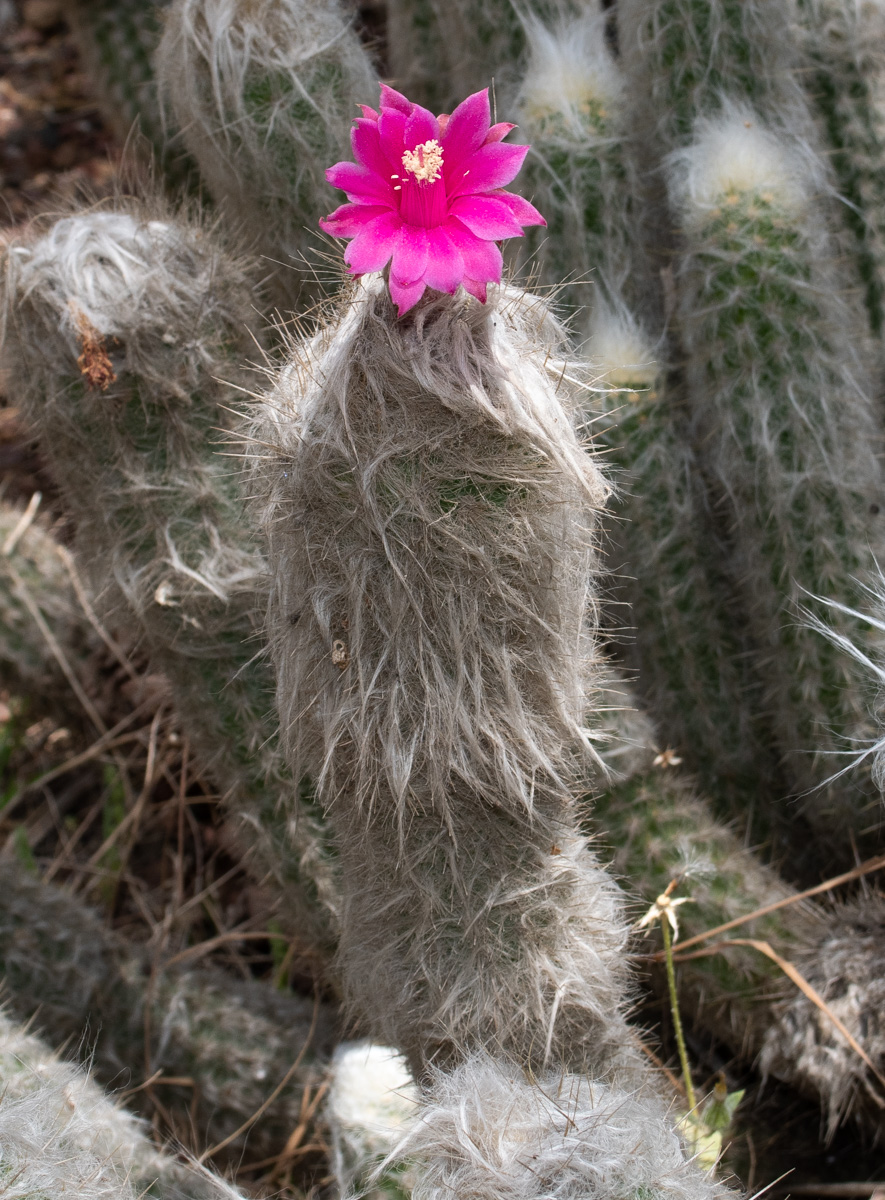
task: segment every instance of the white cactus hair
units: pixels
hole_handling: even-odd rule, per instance
[[[589,325],[588,355],[599,376],[599,383],[604,387],[616,389],[622,386],[652,385],[661,373],[660,359],[642,325],[625,304],[600,299],[594,307]]]
[[[578,18],[561,18],[550,27],[530,12],[523,17],[530,54],[518,96],[518,110],[536,117],[552,114],[561,117],[566,128],[580,136],[587,127],[587,104],[594,103],[611,112],[623,103],[625,87],[623,77],[606,44],[604,33],[606,14],[597,4],[590,3]]]
[[[534,1080],[513,1064],[478,1053],[450,1073],[433,1072],[428,1088],[428,1097],[419,1119],[387,1161],[405,1158],[414,1163],[416,1180],[412,1200],[438,1200],[459,1195],[480,1200],[616,1200],[652,1196],[665,1200],[723,1200],[731,1192],[687,1160],[671,1114],[656,1095],[637,1093],[613,1084],[574,1074],[548,1073]]]
[[[885,708],[885,659],[877,641],[865,647],[847,633],[832,626],[822,617],[808,606],[800,606],[800,615],[806,624],[830,642],[848,658],[853,659],[867,673],[871,712],[875,711],[878,726],[882,731],[878,737],[863,745],[847,745],[837,752],[847,759],[847,765],[833,774],[827,782],[831,783],[852,771],[865,761],[870,760],[872,782],[885,794],[885,720],[882,715]],[[881,635],[885,635],[885,574],[881,563],[876,563],[877,577],[873,576],[873,582],[855,579],[855,584],[869,600],[869,609],[865,611],[847,605],[830,597],[808,594],[810,603],[859,623],[861,628],[866,625]]]
[[[769,193],[778,206],[800,216],[809,203],[809,173],[814,161],[768,130],[751,107],[741,102],[725,99],[719,114],[699,118],[695,123],[691,145],[671,152],[667,160],[671,193],[688,223],[707,220],[712,210],[719,208],[726,193]]]

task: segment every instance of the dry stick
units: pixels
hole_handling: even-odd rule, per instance
[[[694,958],[710,956],[720,953],[735,945],[750,946],[771,959],[803,993],[810,1000],[824,1013],[874,1075],[881,1085],[885,1088],[885,1078],[876,1067],[866,1052],[860,1045],[837,1015],[832,1011],[823,998],[807,981],[795,967],[776,952],[768,942],[754,939],[730,939],[687,955],[675,956],[673,962],[685,962]],[[873,1094],[873,1098],[880,1107],[885,1108],[885,1101]]]
[[[868,860],[852,870],[831,878],[820,884],[770,904],[680,942],[671,948],[674,954],[727,931],[783,908],[830,890],[881,869],[885,869],[885,855],[880,855]],[[663,959],[663,952],[657,952],[653,957],[658,960]],[[729,944],[743,944],[737,939]]]
[[[163,966],[167,967],[205,955],[223,944],[233,941],[262,940],[287,940],[279,932],[269,931],[242,931],[234,929],[207,940],[178,953],[167,960]]]
[[[21,538],[33,522],[42,499],[42,494],[38,491],[33,493],[27,506],[18,522],[4,542],[0,551],[4,556],[10,556]]]

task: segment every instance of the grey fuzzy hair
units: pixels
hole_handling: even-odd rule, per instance
[[[657,1097],[577,1074],[548,1073],[532,1079],[514,1065],[477,1053],[451,1073],[433,1072],[421,1115],[380,1170],[389,1169],[391,1161],[408,1161],[414,1172],[413,1200],[440,1200],[457,1195],[479,1200],[622,1200],[626,1197],[654,1196],[658,1200],[722,1200],[733,1193],[688,1161],[670,1113]]]
[[[282,728],[294,778],[310,773],[335,831],[344,899],[340,964],[351,1008],[367,1017],[371,1035],[403,1050],[418,1075],[429,1060],[450,1061],[474,1047],[494,1046],[527,1063],[564,1062],[596,1067],[631,1058],[633,1043],[623,1021],[625,929],[618,892],[578,832],[576,797],[595,753],[584,722],[598,668],[594,636],[595,524],[609,489],[576,428],[576,379],[556,352],[561,333],[542,303],[512,289],[496,291],[485,308],[466,298],[432,297],[409,319],[398,320],[379,276],[356,282],[329,326],[294,351],[256,419],[256,481],[274,576],[270,624]]]

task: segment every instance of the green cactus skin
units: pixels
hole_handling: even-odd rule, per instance
[[[86,1071],[58,1058],[34,1033],[16,1024],[5,1011],[0,1010],[0,1192],[10,1200],[46,1200],[59,1195],[71,1200],[139,1200],[142,1196],[162,1200],[240,1200],[240,1193],[206,1168],[174,1157],[156,1148],[147,1127],[104,1094]]]
[[[215,248],[208,233],[174,223],[149,220],[133,211],[64,217],[39,241],[12,246],[5,257],[6,338],[4,354],[75,521],[81,562],[112,613],[137,625],[155,666],[169,678],[184,729],[239,822],[255,873],[273,877],[283,896],[283,918],[322,969],[336,938],[335,864],[306,787],[296,812],[284,817],[278,801],[292,790],[276,741],[272,710],[272,675],[256,636],[266,578],[264,564],[242,511],[234,460],[218,453],[243,374],[236,356],[249,353],[250,292],[238,267]],[[91,385],[81,369],[115,374],[105,391]]]
[[[647,906],[676,878],[685,878],[675,894],[693,899],[678,908],[679,940],[685,940],[795,895],[775,871],[761,863],[729,825],[717,821],[709,804],[683,772],[656,757],[653,728],[642,715],[626,708],[612,714],[612,744],[603,756],[617,777],[595,795],[588,827],[615,848],[614,866]],[[683,961],[678,967],[679,1001],[694,1022],[750,1062],[760,1056],[770,1072],[820,1103],[832,1131],[849,1114],[873,1130],[882,1130],[883,1116],[867,1090],[872,1082],[862,1061],[827,1021],[769,958],[751,947],[734,945],[724,952]],[[882,1013],[885,997],[882,942],[875,940],[884,916],[875,902],[836,915],[807,899],[762,916],[713,940],[718,944],[736,937],[763,940],[797,968],[824,995],[881,1072],[885,1065]],[[622,687],[614,696],[622,705],[630,699]],[[865,966],[858,971],[855,960],[863,958]]]
[[[127,1087],[160,1069],[164,1076],[193,1079],[194,1088],[157,1084],[165,1108],[188,1129],[193,1115],[200,1136],[215,1145],[234,1132],[257,1111],[304,1049],[314,1016],[314,1003],[306,998],[283,994],[262,982],[235,980],[215,970],[185,970],[152,965],[146,953],[115,938],[92,911],[64,889],[44,882],[18,865],[5,863],[0,901],[0,976],[4,981],[4,999],[19,1019],[37,1018],[41,1031],[54,1045],[65,1043],[74,1054],[85,1037],[96,1077],[107,1085]],[[327,1005],[319,1004],[313,1037],[293,1078],[250,1132],[233,1141],[227,1155],[240,1158],[245,1148],[253,1161],[279,1153],[298,1122],[304,1089],[319,1084],[334,1035],[335,1018]],[[137,1107],[142,1096],[136,1091],[129,1102]]]
[[[349,155],[349,127],[358,103],[371,104],[377,96],[377,76],[343,10],[331,2],[319,6],[306,0],[175,0],[168,15],[157,59],[160,86],[212,196],[247,244],[265,257],[276,302],[287,311],[316,293],[318,261],[305,266],[304,255],[320,248],[317,221],[336,206],[335,194],[325,179],[325,169]]]
[[[732,546],[730,570],[754,639],[753,658],[764,687],[763,702],[795,790],[812,789],[802,806],[831,854],[837,844],[847,860],[851,840],[871,846],[880,823],[874,789],[865,769],[821,788],[844,764],[838,752],[856,751],[875,739],[871,686],[865,669],[800,619],[802,605],[876,655],[874,637],[864,623],[816,603],[805,592],[864,609],[862,583],[882,542],[882,477],[875,454],[878,435],[861,365],[853,351],[853,315],[842,307],[827,267],[827,234],[809,197],[815,181],[783,144],[757,125],[748,110],[737,108],[698,128],[696,143],[672,160],[672,205],[683,226],[683,244],[676,275],[695,443],[702,446],[714,501],[727,524]]]
[[[830,161],[843,202],[841,212],[847,229],[872,333],[879,337],[883,332],[885,283],[885,66],[885,13],[878,4],[858,4],[853,0],[797,0],[796,8],[799,25],[799,44],[807,62],[801,76],[827,138]]]

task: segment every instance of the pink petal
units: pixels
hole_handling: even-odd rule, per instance
[[[351,131],[351,143],[354,155],[358,163],[389,182],[391,172],[388,162],[381,149],[378,123],[357,118]]]
[[[404,95],[385,84],[380,84],[380,91],[381,95],[380,100],[382,111],[385,109],[392,110],[396,110],[407,116],[412,112],[413,104]]]
[[[395,277],[399,284],[408,285],[421,280],[427,267],[429,247],[428,238],[428,231],[424,228],[403,224],[391,265],[391,277]]]
[[[392,207],[395,199],[389,179],[384,179],[366,168],[350,162],[341,162],[325,170],[326,178],[331,185],[344,191],[350,200],[363,203],[385,203]]]
[[[500,282],[503,262],[501,252],[496,243],[478,238],[455,219],[451,219],[444,228],[449,238],[459,251],[463,260],[465,277],[481,282]]]
[[[440,135],[438,122],[435,116],[428,110],[416,104],[408,120],[405,131],[404,144],[408,149],[413,149],[418,145],[430,140],[437,140]]]
[[[463,288],[484,304],[487,302],[487,288],[486,283],[465,276],[462,282]]]
[[[522,227],[507,205],[501,202],[498,197],[469,195],[456,198],[449,206],[449,211],[452,216],[456,217],[477,237],[490,241],[522,235]]]
[[[396,246],[402,223],[397,213],[386,212],[369,223],[345,248],[344,258],[354,275],[381,270],[388,262]]]
[[[461,160],[471,155],[483,145],[490,126],[490,109],[488,87],[471,95],[457,106],[448,121],[443,139],[444,158],[450,165],[450,171],[461,165]]]
[[[502,122],[491,126],[486,136],[484,144],[489,144],[499,142],[511,132],[517,125],[506,122]]]
[[[441,136],[445,135],[450,118],[450,114],[438,114],[437,119]]]
[[[408,118],[403,113],[393,109],[384,109],[381,114],[378,126],[381,150],[390,165],[389,171],[399,173],[403,170],[402,158],[404,149],[405,130]]]
[[[447,180],[449,197],[453,198],[458,195],[490,191],[504,186],[517,176],[530,147],[498,144],[484,145],[463,164],[464,171],[455,173],[454,177]]]
[[[367,105],[359,104],[358,107],[362,110],[363,118],[377,122],[379,118],[379,113]]]
[[[425,282],[421,280],[409,285],[400,284],[391,276],[389,280],[389,288],[392,299],[397,304],[399,316],[402,316],[420,300],[426,288]]]
[[[343,238],[351,238],[356,236],[364,229],[367,224],[390,210],[381,206],[354,204],[344,204],[327,217],[319,220],[320,227],[327,233],[333,236]]]
[[[464,261],[460,252],[453,239],[448,236],[448,227],[438,226],[427,231],[429,251],[424,280],[430,287],[446,293],[453,294],[461,283],[464,273]]]
[[[503,191],[494,194],[496,199],[508,207],[516,220],[521,226],[532,225],[541,225],[546,226],[546,220],[534,206],[522,197],[514,193]]]

